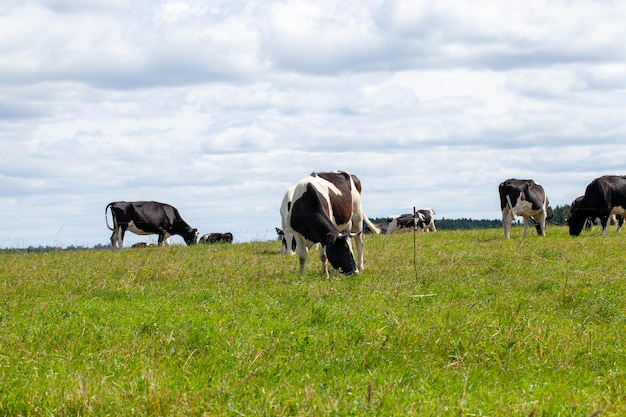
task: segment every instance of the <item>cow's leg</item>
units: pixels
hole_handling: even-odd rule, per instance
[[[607,236],[607,228],[608,216],[602,216],[600,220],[602,229],[602,234],[603,236]]]
[[[296,241],[294,236],[293,233],[287,233],[286,235],[287,249],[287,253],[290,255],[294,255],[296,250]]]
[[[116,249],[119,231],[116,227],[113,231],[113,232],[110,239],[112,249]]]
[[[616,233],[619,233],[622,226],[624,222],[624,216],[623,218],[620,214],[616,215],[617,224]]]
[[[125,234],[126,229],[123,226],[122,228],[121,226],[120,231],[118,234],[118,247],[120,250],[123,249],[123,242]]]
[[[322,273],[326,275],[327,278],[329,278],[329,271],[327,258],[326,254],[326,250],[325,246],[321,245],[320,246],[319,256],[322,263]]]
[[[291,255],[295,254],[297,244],[296,241],[295,237],[292,233],[284,231],[282,239],[281,254],[287,254]]]
[[[533,217],[533,219],[536,223],[536,228],[538,235],[542,236],[546,236],[545,230],[546,232],[546,221],[547,217],[545,213],[543,211],[540,215]]]
[[[354,237],[356,249],[357,261],[357,273],[364,270],[364,235],[362,231]]]
[[[304,241],[304,240],[301,236],[297,236],[293,235],[296,241],[296,246],[299,257],[300,269],[300,274],[304,274],[305,270],[305,265],[308,254],[308,248]]]
[[[509,214],[509,210],[505,208],[502,213],[502,222],[504,230],[505,237],[508,239],[510,238],[510,232],[512,220],[512,216],[510,215]]]
[[[522,236],[523,238],[526,237],[528,229],[529,218],[525,216],[523,218],[523,232]]]

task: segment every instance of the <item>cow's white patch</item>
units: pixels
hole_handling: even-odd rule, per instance
[[[547,202],[545,199],[542,203],[542,207],[537,210],[533,210],[531,202],[524,200],[519,196],[514,205],[507,194],[506,199],[508,204],[507,204],[502,211],[502,219],[504,227],[505,236],[510,239],[510,230],[512,222],[519,216],[523,217],[523,232],[522,236],[525,237],[528,229],[529,218],[531,218],[541,225],[541,229],[545,235],[545,225],[547,210]]]
[[[610,214],[618,214],[624,217],[626,217],[626,209],[625,209],[621,206],[616,206],[612,208]]]
[[[140,229],[139,229],[133,221],[132,221],[128,223],[128,225],[127,230],[135,234],[140,235],[148,235],[155,234],[152,232],[147,232]]]
[[[520,196],[512,208],[511,212],[512,220],[514,220],[516,216],[521,216],[530,217],[535,215],[541,212],[541,209],[537,210],[532,210],[532,202],[522,200]]]

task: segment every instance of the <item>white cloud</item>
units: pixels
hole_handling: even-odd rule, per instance
[[[626,4],[586,0],[570,1],[420,1],[388,0],[303,2],[299,0],[255,2],[241,0],[203,1],[9,1],[0,4],[0,72],[0,137],[7,152],[0,153],[0,202],[9,214],[3,219],[4,245],[107,243],[109,235],[102,218],[105,204],[114,200],[152,199],[176,205],[188,222],[203,231],[233,231],[237,240],[274,238],[274,226],[279,225],[278,206],[286,188],[314,170],[348,169],[363,179],[365,211],[372,217],[410,211],[413,205],[433,207],[439,217],[499,218],[496,185],[507,177],[532,177],[543,183],[553,204],[568,204],[594,176],[621,171],[625,154],[619,150],[626,133],[624,90],[626,86],[623,39],[626,31],[621,21]]]

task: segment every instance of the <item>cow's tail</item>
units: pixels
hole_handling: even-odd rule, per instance
[[[110,203],[106,206],[105,211],[105,219],[107,227],[112,231],[115,229],[109,225],[108,220],[107,212],[110,211],[111,211],[111,216],[112,216],[114,224],[115,224],[115,220],[113,217],[114,217],[113,212],[110,208],[111,207],[113,203]]]
[[[512,213],[513,210],[513,206],[510,198],[510,196],[507,192],[506,199],[509,209],[510,209]]]
[[[364,220],[368,227],[371,229],[373,233],[377,234],[381,234],[381,230],[376,226],[369,219],[365,214],[364,216]]]

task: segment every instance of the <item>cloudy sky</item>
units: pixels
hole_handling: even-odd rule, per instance
[[[238,242],[274,239],[280,202],[286,189],[313,171],[344,169],[359,175],[363,184],[363,206],[368,217],[381,217],[431,206],[439,218],[500,218],[497,185],[507,177],[532,178],[543,184],[553,206],[570,203],[595,176],[626,172],[626,2],[615,0],[409,0],[156,1],[152,0],[3,0],[0,4],[0,247],[91,245],[108,243],[111,232],[106,228],[104,210],[109,201],[155,200],[176,205],[185,220],[202,233],[231,231]],[[127,234],[127,244],[148,239]]]

